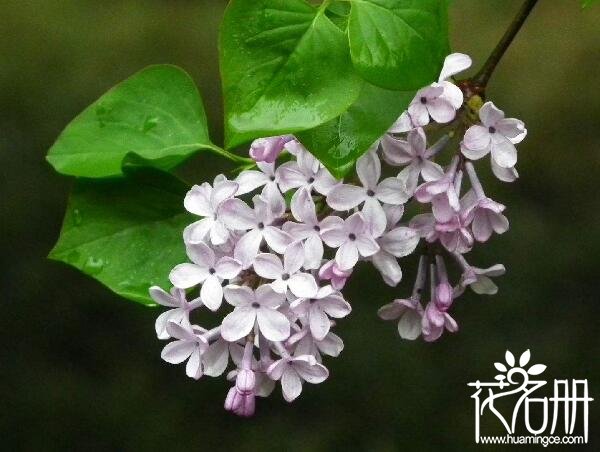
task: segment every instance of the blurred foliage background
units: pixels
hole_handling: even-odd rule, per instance
[[[153,323],[158,311],[123,301],[94,281],[63,265],[44,259],[58,235],[71,181],[52,172],[43,155],[65,125],[79,112],[111,86],[150,63],[174,63],[191,72],[201,89],[215,142],[222,142],[222,109],[218,71],[217,34],[226,1],[190,0],[0,0],[0,125],[1,291],[0,429],[3,450],[47,451],[60,450],[317,450],[467,450],[475,447],[472,402],[466,382],[494,377],[493,361],[501,360],[507,348],[518,354],[529,348],[535,361],[547,364],[546,378],[589,378],[593,397],[600,395],[598,278],[600,247],[599,138],[600,100],[600,6],[581,11],[578,0],[541,1],[494,74],[488,95],[510,115],[525,120],[530,134],[519,148],[520,181],[509,186],[490,178],[487,162],[481,165],[488,193],[508,206],[510,232],[471,252],[470,261],[483,267],[500,261],[508,267],[497,296],[485,298],[468,293],[453,308],[462,330],[433,344],[401,342],[392,323],[382,323],[375,315],[377,307],[409,291],[416,263],[408,258],[404,282],[396,289],[387,288],[373,271],[365,269],[356,274],[347,293],[355,311],[336,328],[347,344],[341,358],[326,361],[332,377],[318,388],[306,384],[302,397],[289,407],[277,394],[258,403],[257,417],[244,421],[225,413],[221,407],[229,384],[222,379],[189,380],[181,366],[171,366],[159,360],[162,343],[155,338]],[[489,53],[521,3],[517,0],[454,0],[451,11],[452,49],[472,54],[478,67]],[[230,168],[212,156],[202,156],[181,172],[190,182],[200,182]],[[590,450],[600,446],[599,402],[591,403]]]

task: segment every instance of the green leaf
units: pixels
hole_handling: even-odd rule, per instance
[[[173,266],[187,260],[182,237],[183,228],[197,219],[183,209],[183,199],[189,187],[172,175],[150,168],[141,168],[133,162],[133,166],[125,166],[126,178],[109,180],[78,179],[70,197],[60,237],[49,257],[68,264],[95,278],[116,293],[128,299],[148,305],[154,304],[148,294],[148,288],[153,285],[169,288],[168,275]]]
[[[232,0],[227,8],[220,33],[220,60],[223,83],[226,121],[225,128],[226,143],[228,148],[242,144],[255,138],[299,131],[315,127],[334,118],[347,109],[359,95],[361,80],[352,67],[347,35],[325,15],[323,6],[318,9],[303,0]]]
[[[444,58],[448,52],[447,0],[351,0],[351,11],[348,26],[351,56],[356,69],[367,81],[384,88],[398,90],[417,89],[437,79]]]
[[[68,175],[93,178],[116,176],[122,175],[122,161],[126,154],[133,152],[146,159],[159,169],[171,169],[201,149],[210,149],[221,152],[219,148],[211,143],[208,133],[205,113],[199,93],[193,81],[182,69],[169,65],[149,66],[111,89],[85,110],[69,124],[49,151],[47,159],[58,172]]]
[[[353,168],[357,159],[368,150],[371,145],[382,136],[405,109],[414,96],[414,91],[395,91],[387,90],[365,83],[358,99],[348,110],[337,118],[319,127],[297,134],[299,139],[329,170],[335,177],[342,178]]]

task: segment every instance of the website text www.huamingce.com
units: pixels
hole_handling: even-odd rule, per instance
[[[480,444],[495,444],[518,445],[523,445],[538,444],[546,447],[549,445],[562,445],[585,444],[584,437],[582,436],[537,436],[531,435],[515,436],[507,434],[503,436],[482,436],[478,439]]]

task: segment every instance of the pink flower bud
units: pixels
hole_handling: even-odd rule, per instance
[[[451,285],[447,282],[443,282],[438,284],[436,288],[436,298],[435,302],[436,306],[440,311],[445,312],[449,309],[453,301],[453,289]]]

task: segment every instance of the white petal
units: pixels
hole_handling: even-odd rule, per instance
[[[322,195],[327,196],[334,187],[338,185],[341,182],[334,178],[326,168],[321,168],[317,173],[313,185],[313,189],[318,193]]]
[[[447,99],[454,109],[457,110],[463,105],[464,97],[461,89],[457,86],[452,83],[447,81],[440,82],[444,88],[444,92],[442,96],[443,98]]]
[[[332,294],[321,300],[317,303],[320,307],[325,313],[331,317],[336,318],[342,318],[348,315],[352,311],[350,304],[346,301],[345,301],[341,295]]]
[[[256,289],[256,300],[261,306],[271,308],[275,308],[281,305],[285,300],[285,296],[282,294],[274,292],[270,286],[266,285],[262,285]]]
[[[371,197],[368,197],[361,211],[371,234],[374,237],[380,237],[386,229],[387,223],[387,218],[384,210],[378,200]]]
[[[273,254],[267,253],[259,253],[254,260],[253,265],[255,272],[260,276],[267,279],[274,280],[280,278],[283,272],[283,267],[280,258]]]
[[[335,259],[338,266],[343,270],[349,270],[355,266],[358,260],[358,250],[355,244],[350,241],[346,241],[339,247],[336,253]]]
[[[306,177],[301,171],[296,162],[286,162],[277,168],[276,172],[279,185],[281,191],[285,193],[291,189],[295,188],[300,187],[306,184]]]
[[[365,234],[358,237],[355,242],[356,247],[360,255],[364,257],[368,257],[378,252],[380,248],[376,241],[370,236]]]
[[[261,171],[251,170],[245,170],[240,173],[236,179],[239,186],[238,190],[236,194],[237,196],[253,191],[269,182],[269,177]]]
[[[356,171],[359,179],[364,187],[370,189],[375,189],[381,175],[381,163],[375,151],[369,151],[357,160],[356,167]]]
[[[378,309],[377,313],[379,317],[383,320],[394,320],[400,317],[401,314],[406,311],[407,307],[401,303],[393,302],[385,305]]]
[[[215,256],[214,251],[203,242],[196,243],[191,243],[186,246],[186,250],[187,254],[191,261],[199,266],[206,268],[210,268],[214,266],[215,262]]]
[[[322,241],[318,234],[312,234],[306,239],[305,244],[305,258],[304,267],[307,269],[316,269],[320,267],[321,262],[323,258],[324,250]]]
[[[393,166],[400,166],[409,164],[415,158],[414,151],[408,142],[391,136],[386,134],[381,138],[381,147],[384,159],[387,163]]]
[[[430,100],[428,103],[428,110],[430,115],[432,119],[438,123],[444,124],[449,122],[453,120],[456,114],[455,110],[450,101],[442,97],[438,97],[440,98]]]
[[[382,249],[397,257],[404,257],[412,253],[418,244],[420,239],[418,232],[410,227],[398,227],[387,233],[381,238],[379,242]]]
[[[216,210],[220,203],[229,198],[233,197],[236,193],[238,191],[239,185],[237,182],[225,180],[219,183],[215,183],[211,196],[211,203],[213,210]]]
[[[366,198],[366,191],[364,188],[353,185],[341,184],[332,189],[326,199],[327,204],[332,208],[339,211],[344,211],[352,209],[361,203]]]
[[[297,221],[309,224],[317,224],[317,218],[315,205],[309,190],[305,188],[301,188],[296,191],[292,197],[291,203],[290,205],[292,214]]]
[[[242,263],[243,268],[246,268],[251,265],[259,250],[262,241],[263,235],[258,229],[248,231],[236,244],[234,251],[234,258]]]
[[[489,150],[491,142],[491,135],[486,127],[479,125],[473,125],[466,131],[463,142],[462,152],[469,158],[477,159],[485,155]],[[471,153],[474,157],[467,155],[466,152]]]
[[[402,180],[395,177],[391,177],[383,180],[377,187],[375,191],[377,197],[380,201],[388,204],[397,205],[405,203],[409,197],[405,185]]]
[[[175,322],[179,323],[185,315],[185,310],[178,308],[162,312],[157,318],[155,322],[155,329],[158,339],[168,339],[170,336],[166,330],[167,322]]]
[[[507,183],[514,182],[519,176],[517,171],[514,167],[512,168],[505,168],[501,167],[491,158],[491,165],[492,171],[496,177],[500,180],[504,182],[509,182]]]
[[[488,127],[492,127],[496,125],[496,123],[505,117],[504,112],[496,107],[490,100],[481,107],[479,111],[479,115],[480,119],[484,126]]]
[[[347,235],[345,231],[344,225],[344,221],[340,217],[334,216],[330,216],[321,221],[321,237],[326,244],[331,247],[336,248],[340,246],[347,239]]]
[[[246,230],[251,229],[257,225],[257,219],[254,210],[250,208],[247,204],[239,199],[234,198],[225,200],[219,207],[218,214],[220,219],[230,228],[238,230]]]
[[[414,310],[407,310],[402,316],[398,324],[398,331],[400,336],[404,339],[410,340],[414,340],[418,338],[421,333],[422,325],[422,319],[418,312]]]
[[[309,298],[314,296],[317,292],[318,287],[314,278],[311,274],[305,273],[299,272],[290,277],[288,284],[290,291],[297,297]]]
[[[310,331],[313,337],[317,340],[323,340],[328,333],[330,329],[331,324],[329,319],[327,316],[320,308],[317,304],[312,304],[309,309],[309,325]]]
[[[341,338],[334,333],[330,332],[322,341],[318,341],[317,346],[320,352],[329,356],[336,357],[343,351],[344,344]]]
[[[221,339],[211,344],[203,355],[202,358],[204,365],[204,373],[209,376],[214,377],[220,376],[226,369],[228,362],[229,352],[228,350],[229,346],[227,342]]]
[[[494,282],[488,277],[483,275],[479,275],[476,281],[470,285],[471,289],[478,294],[483,294],[492,295],[497,294],[498,288]]]
[[[184,199],[184,206],[189,212],[203,217],[212,216],[214,213],[211,206],[210,200],[210,196],[212,189],[208,183],[205,183],[201,186],[195,185],[189,190]]]
[[[219,280],[215,275],[209,275],[204,282],[201,289],[200,293],[200,297],[202,301],[210,310],[215,311],[221,306],[223,295],[223,289]]]
[[[305,257],[304,247],[301,241],[296,241],[287,246],[284,253],[284,262],[283,267],[285,272],[289,275],[295,273],[303,266]]]
[[[301,393],[302,389],[302,385],[301,380],[297,373],[293,369],[288,366],[283,373],[281,380],[282,391],[284,399],[288,402],[291,402],[297,398]]]
[[[396,258],[390,254],[384,251],[380,251],[372,256],[372,260],[373,264],[381,274],[384,280],[389,286],[394,287],[402,280],[402,272]],[[385,311],[383,315],[387,315]]]
[[[241,272],[242,266],[239,261],[228,256],[224,256],[217,262],[215,267],[216,273],[219,277],[226,280],[234,278]]]
[[[183,235],[185,243],[196,243],[204,241],[207,235],[213,227],[214,221],[212,218],[205,218],[188,225],[184,230]]]
[[[322,364],[318,363],[309,363],[301,361],[298,359],[294,361],[294,366],[299,376],[304,380],[309,383],[313,384],[317,384],[323,382],[329,375],[328,370]]]
[[[280,312],[272,309],[262,307],[257,310],[257,321],[261,332],[265,337],[267,339],[273,341],[282,341],[288,338],[290,334],[290,323],[286,316]]]
[[[186,366],[186,375],[191,378],[198,380],[203,375],[202,368],[202,363],[200,350],[197,346],[190,356]]]
[[[502,137],[503,139],[496,142],[492,141],[491,148],[491,154],[493,159],[498,166],[505,168],[512,168],[517,162],[517,152],[515,146],[506,138]]]
[[[421,104],[419,100],[415,102],[413,101],[409,106],[408,110],[408,114],[409,114],[412,120],[413,125],[418,126],[426,126],[429,122],[429,113],[425,105]]]
[[[452,53],[445,58],[442,70],[439,77],[439,81],[443,81],[469,68],[472,64],[472,60],[468,55],[460,53]]]
[[[194,350],[196,346],[193,342],[181,341],[180,339],[175,341],[171,342],[164,347],[161,353],[161,358],[165,361],[172,364],[177,364],[181,363],[187,359]]]
[[[282,254],[286,248],[293,240],[291,236],[282,230],[276,227],[272,226],[265,226],[263,233],[264,239],[271,249],[278,253]]]
[[[170,272],[169,279],[174,286],[183,289],[189,288],[199,284],[205,280],[209,273],[207,269],[191,263],[184,263],[178,265]]]
[[[229,285],[224,288],[224,296],[227,302],[233,306],[239,307],[244,306],[250,305],[257,300],[254,293],[248,286]]]
[[[175,297],[161,288],[157,286],[152,286],[149,290],[149,294],[154,301],[160,305],[170,307],[178,307],[179,303]]]
[[[233,342],[238,340],[250,333],[254,325],[255,320],[257,316],[255,309],[248,307],[244,307],[240,308],[237,308],[223,319],[221,330],[221,335],[226,341]]]

